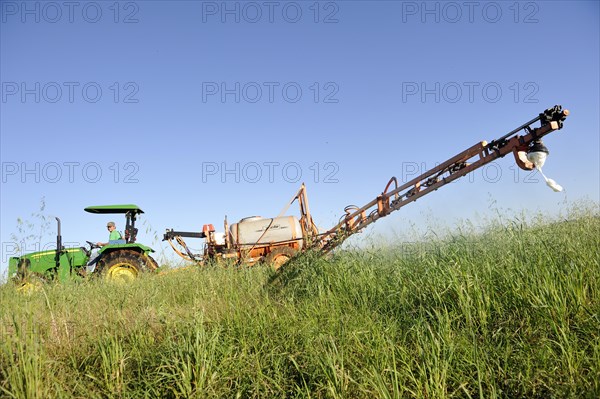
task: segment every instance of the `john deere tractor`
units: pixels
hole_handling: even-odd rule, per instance
[[[158,268],[158,264],[150,255],[154,250],[149,247],[135,242],[138,230],[135,226],[136,217],[144,212],[137,206],[132,204],[120,205],[95,206],[84,208],[88,212],[98,214],[125,214],[126,222],[123,239],[109,241],[107,245],[101,247],[87,240],[88,247],[65,248],[62,244],[61,227],[60,219],[56,217],[57,223],[57,234],[56,249],[32,253],[18,257],[10,257],[9,262],[8,277],[21,286],[28,286],[46,281],[60,281],[75,280],[91,276],[98,276],[111,280],[122,280],[127,281],[135,278],[141,273],[154,271]]]

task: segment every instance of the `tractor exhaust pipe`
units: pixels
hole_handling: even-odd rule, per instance
[[[57,271],[60,265],[60,257],[62,250],[62,242],[61,227],[61,223],[60,218],[56,217],[55,218],[57,222],[57,229],[56,248],[55,263]]]

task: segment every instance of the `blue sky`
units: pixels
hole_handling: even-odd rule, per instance
[[[559,103],[572,111],[563,129],[544,140],[551,153],[543,172],[566,188],[564,193],[552,193],[537,174],[519,171],[508,156],[378,222],[369,234],[392,237],[412,224],[447,223],[492,212],[490,207],[556,214],[584,197],[599,202],[599,19],[598,1],[480,2],[300,1],[249,2],[153,1],[40,2],[2,1],[0,32],[1,219],[2,270],[13,253],[18,217],[39,224],[34,214],[45,201],[44,215],[62,217],[64,242],[104,241],[106,217],[84,213],[82,208],[95,204],[136,203],[146,211],[139,239],[170,256],[170,249],[155,239],[167,228],[198,231],[207,222],[221,227],[225,213],[232,222],[249,215],[276,216],[302,182],[306,182],[315,219],[324,229],[334,224],[347,204],[363,205],[381,192],[391,175],[403,182],[481,140],[493,140],[537,115],[546,108]],[[44,230],[43,243],[53,242],[54,225]],[[121,230],[124,221],[114,218]]]

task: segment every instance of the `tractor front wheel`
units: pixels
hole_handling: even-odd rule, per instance
[[[16,290],[21,293],[27,294],[31,294],[34,292],[40,291],[45,283],[47,282],[43,277],[39,275],[34,273],[30,273],[30,274],[20,279],[16,282]]]
[[[98,261],[96,272],[106,280],[124,282],[129,282],[138,277],[139,274],[156,270],[158,266],[155,260],[146,254],[130,250],[117,250],[108,254]]]

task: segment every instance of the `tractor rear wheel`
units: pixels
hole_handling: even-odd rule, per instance
[[[298,251],[290,247],[280,247],[275,249],[266,256],[265,261],[266,263],[271,264],[276,271],[278,270],[294,256],[295,256]]]
[[[107,280],[113,281],[128,282],[138,277],[139,274],[156,270],[158,266],[155,260],[146,254],[131,250],[117,250],[108,254],[98,261],[96,272],[101,276]]]

